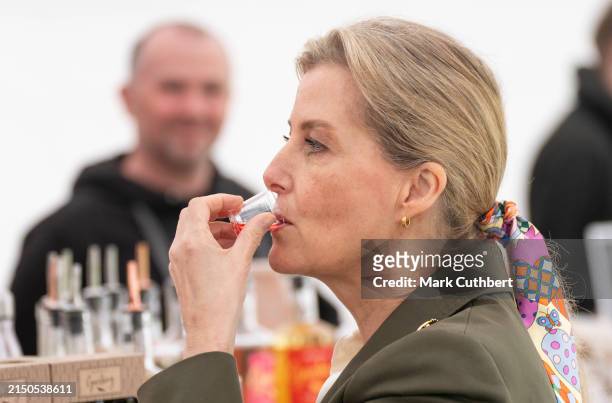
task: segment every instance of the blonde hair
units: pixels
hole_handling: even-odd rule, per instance
[[[446,188],[441,197],[443,212],[450,227],[450,237],[470,237],[476,234],[474,223],[480,215],[492,207],[504,172],[507,152],[504,118],[499,90],[492,73],[486,65],[470,51],[448,36],[425,26],[395,18],[376,18],[333,30],[323,37],[308,41],[296,64],[299,77],[320,64],[331,63],[346,67],[350,72],[365,101],[364,122],[373,132],[387,159],[401,169],[408,169],[428,161],[437,162],[445,168],[448,180]]]

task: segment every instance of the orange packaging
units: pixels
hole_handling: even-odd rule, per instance
[[[276,364],[276,356],[274,352],[268,349],[253,351],[248,357],[247,372],[244,384],[244,395],[246,403],[277,403],[277,388],[275,376]]]
[[[289,379],[289,392],[292,403],[310,403],[315,402],[320,389],[329,375],[332,352],[332,346],[324,346],[320,347],[309,347],[287,350],[287,360]]]
[[[323,384],[328,377],[330,372],[331,359],[333,350],[331,345],[324,346],[316,346],[284,349],[277,352],[277,368],[276,372],[277,376],[278,403],[314,403]]]

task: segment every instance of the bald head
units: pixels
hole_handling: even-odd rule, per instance
[[[196,166],[204,159],[217,136],[224,121],[229,89],[229,70],[225,53],[219,41],[204,29],[191,24],[176,23],[158,26],[147,33],[138,41],[133,50],[131,64],[132,76],[123,90],[123,96],[128,110],[137,123],[139,135],[139,146],[160,162],[171,165],[175,168],[190,169]]]
[[[130,60],[130,66],[133,75],[144,56],[145,60],[151,51],[153,51],[162,44],[167,44],[171,46],[178,41],[184,40],[191,41],[201,41],[216,45],[221,55],[225,57],[224,51],[222,46],[216,38],[208,31],[204,28],[193,24],[181,22],[169,23],[157,26],[148,31],[141,37],[137,41],[132,49]]]

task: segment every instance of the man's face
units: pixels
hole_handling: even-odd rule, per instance
[[[156,33],[144,44],[134,70],[132,79],[123,90],[123,96],[129,111],[137,124],[140,144],[149,154],[163,163],[177,169],[189,170],[205,159],[211,146],[219,133],[224,120],[228,101],[228,65],[222,49],[214,39],[188,33],[169,30]]]

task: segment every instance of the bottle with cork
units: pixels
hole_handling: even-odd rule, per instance
[[[144,241],[141,241],[136,244],[135,253],[139,276],[140,290],[142,302],[150,313],[152,317],[153,335],[155,339],[159,339],[162,335],[162,329],[161,298],[160,287],[151,279],[150,270],[150,251],[148,243]]]
[[[126,264],[129,301],[128,305],[123,310],[121,317],[120,333],[121,347],[124,352],[135,352],[144,354],[144,363],[146,372],[149,377],[161,371],[155,364],[153,346],[152,315],[143,302],[142,297],[141,279],[138,266],[135,260],[131,260]]]
[[[60,356],[64,355],[63,346],[63,329],[60,321],[59,284],[60,259],[58,253],[53,251],[48,253],[47,257],[46,276],[46,293],[37,303],[35,307],[35,314],[37,333],[37,351],[39,356]]]

